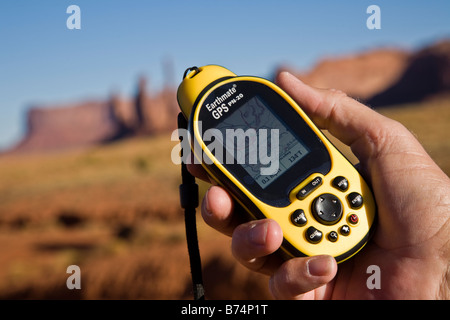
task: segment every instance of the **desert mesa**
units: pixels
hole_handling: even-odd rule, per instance
[[[55,151],[106,143],[137,135],[150,135],[173,131],[176,127],[176,116],[179,112],[176,97],[176,89],[168,86],[156,93],[150,93],[147,87],[147,80],[141,76],[138,82],[136,93],[133,97],[124,97],[114,94],[103,100],[74,102],[63,105],[35,105],[30,107],[27,113],[25,136],[19,143],[5,153],[22,153]],[[374,108],[417,102],[450,94],[450,38],[425,46],[415,51],[411,51],[395,48],[379,48],[337,57],[324,57],[310,70],[300,71],[287,65],[280,66],[274,71],[275,77],[281,71],[288,71],[313,87],[338,89]]]

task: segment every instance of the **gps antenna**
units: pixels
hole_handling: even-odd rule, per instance
[[[198,186],[195,181],[195,177],[191,175],[187,169],[186,163],[183,160],[183,149],[181,149],[181,167],[182,183],[179,188],[180,192],[180,198],[181,206],[185,211],[185,226],[187,243],[193,287],[194,300],[204,300],[204,289],[203,285],[201,261],[198,242],[196,223],[196,208],[198,207],[199,197]],[[179,113],[178,118],[178,129],[187,129],[187,122],[182,113]],[[179,135],[180,142],[183,136]]]

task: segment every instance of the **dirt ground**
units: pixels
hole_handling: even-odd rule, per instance
[[[170,154],[177,142],[170,141],[170,135],[126,140],[107,145],[62,153],[0,157],[0,299],[192,299],[192,289],[184,228],[184,216],[179,206],[178,189],[180,182],[180,167],[171,163]],[[207,299],[272,299],[268,290],[268,277],[251,272],[235,262],[230,252],[230,239],[205,225],[198,213],[198,231]],[[450,120],[450,99],[442,101],[387,109],[379,111],[402,122],[415,134],[438,164],[448,175],[450,171],[450,143],[447,137]],[[81,272],[81,290],[69,290],[65,283],[70,275],[66,272],[69,265],[79,265]],[[202,195],[208,186],[201,182],[200,189]]]
[[[168,158],[173,145],[167,136],[153,138],[136,139],[112,145],[60,154],[42,155],[32,155],[0,159],[0,283],[0,299],[192,299],[192,287],[184,226],[184,214],[179,205],[178,188],[180,182],[179,167],[172,164]],[[271,299],[267,286],[268,277],[252,273],[236,263],[229,252],[230,239],[214,231],[198,218],[198,229],[206,297],[210,299]],[[69,265],[79,265],[81,272],[81,290],[69,290],[65,283],[70,275],[66,271]],[[208,185],[200,183],[202,194]]]

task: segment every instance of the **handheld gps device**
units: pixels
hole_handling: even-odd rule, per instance
[[[356,169],[331,143],[302,110],[300,106],[280,88],[266,79],[250,76],[238,76],[220,65],[188,68],[177,92],[177,99],[182,112],[188,122],[191,146],[195,158],[215,181],[229,191],[234,198],[245,210],[250,219],[273,219],[281,226],[284,239],[280,249],[286,258],[327,254],[342,262],[355,254],[367,243],[375,219],[376,207],[371,190]]]

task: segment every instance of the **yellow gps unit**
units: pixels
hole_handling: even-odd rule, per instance
[[[376,213],[376,205],[371,191],[357,170],[332,144],[307,116],[296,102],[280,88],[266,79],[250,76],[238,76],[225,68],[215,65],[187,68],[177,93],[177,99],[182,112],[188,122],[188,131],[190,135],[190,145],[196,160],[219,185],[223,186],[246,211],[250,219],[274,219],[281,227],[284,239],[280,249],[286,258],[324,254],[331,255],[340,263],[358,252],[369,240]]]

